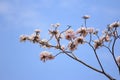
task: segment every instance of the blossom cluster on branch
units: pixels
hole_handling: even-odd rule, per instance
[[[104,75],[111,80],[115,80],[115,79],[108,75],[105,71],[102,64],[101,63],[98,55],[97,54],[97,49],[101,48],[102,47],[106,48],[110,53],[112,56],[115,63],[118,68],[119,72],[120,70],[120,57],[119,55],[116,59],[115,54],[115,53],[114,49],[116,41],[119,39],[120,39],[120,35],[118,31],[118,30],[120,27],[120,22],[118,21],[116,21],[108,25],[104,31],[102,32],[102,36],[99,36],[99,31],[93,27],[90,27],[86,26],[87,20],[91,17],[88,15],[86,15],[81,18],[83,18],[85,22],[84,26],[79,27],[76,31],[72,29],[72,27],[68,25],[67,26],[66,30],[60,31],[59,32],[60,23],[52,24],[52,29],[49,29],[48,31],[50,35],[50,38],[48,39],[42,39],[40,35],[40,30],[38,29],[35,30],[33,34],[29,35],[22,35],[20,36],[20,40],[21,42],[25,42],[27,40],[34,43],[38,43],[41,47],[46,48],[54,48],[60,51],[58,53],[54,55],[50,52],[46,51],[42,51],[40,54],[40,61],[41,59],[44,63],[47,60],[51,60],[58,56],[59,54],[63,54],[63,53],[75,60],[81,63],[87,67],[91,69]],[[97,69],[92,66],[89,65],[78,58],[74,53],[75,50],[78,50],[78,46],[82,45],[84,44],[88,44],[92,49],[93,50],[97,60],[101,68],[101,70]],[[64,40],[68,41],[68,43],[67,45],[61,44],[61,41]],[[56,44],[54,44],[50,43],[51,39],[52,41],[54,37]]]

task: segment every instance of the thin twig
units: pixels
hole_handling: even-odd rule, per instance
[[[64,52],[60,52],[58,53],[53,57],[56,57],[60,54]]]
[[[118,68],[119,72],[120,75],[120,69],[118,64],[117,63],[116,58],[114,52],[115,54],[114,49],[117,38],[114,38],[113,44],[112,47],[112,55],[115,62]]]
[[[111,80],[115,80],[115,79],[103,71],[97,69],[89,65],[77,58],[73,56],[72,56],[66,52],[64,50],[63,54],[64,53],[71,58],[79,62],[89,68],[95,71],[104,75]]]
[[[101,63],[97,54],[96,49],[94,49],[94,47],[89,43],[88,42],[89,45],[93,50],[95,54],[97,60],[103,72],[104,72],[104,68],[103,68]]]
[[[73,56],[72,56],[66,52],[64,50],[63,54],[64,53],[68,56],[77,61],[81,63],[87,67],[97,72],[101,73],[103,72],[99,70],[95,68],[94,68],[91,66],[82,61],[77,58]]]
[[[60,33],[60,37],[61,35],[61,34],[65,32],[72,27],[68,25],[67,24],[68,28]]]
[[[86,24],[87,26],[86,20],[87,19],[84,19],[86,29],[87,27]]]

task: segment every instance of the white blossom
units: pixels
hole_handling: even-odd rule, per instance
[[[55,59],[54,58],[54,57],[51,53],[47,51],[44,51],[40,53],[40,60],[44,62],[47,60]]]
[[[40,30],[39,29],[35,29],[36,34],[37,33],[40,33]]]
[[[27,36],[25,35],[21,35],[20,38],[20,42],[23,42],[27,40]]]
[[[65,37],[68,41],[69,40],[75,39],[75,33],[73,29],[68,29],[65,33]]]
[[[77,45],[73,42],[70,42],[68,45],[68,49],[71,51],[73,51],[77,49]]]
[[[47,39],[42,39],[40,42],[41,46],[44,48],[51,48],[51,44],[49,43]]]
[[[76,34],[81,34],[79,35],[84,37],[88,34],[87,29],[86,27],[80,27],[82,28],[78,28],[78,31],[77,29]]]
[[[81,18],[85,19],[89,19],[91,17],[89,15],[85,15]]]
[[[50,30],[49,31],[50,36],[51,35],[55,35],[59,33],[59,30],[52,30],[54,31]]]
[[[120,22],[119,21],[115,21],[117,22],[114,22],[108,26],[110,29],[118,27],[120,27]]]
[[[107,42],[111,41],[110,40],[110,36],[108,35],[106,35],[104,40]]]
[[[77,37],[75,40],[75,44],[78,45],[79,44],[83,44],[84,42],[84,37]]]
[[[101,39],[97,40],[95,40],[94,43],[94,48],[97,49],[101,46],[102,46],[103,42],[103,40]]]
[[[51,24],[52,27],[59,27],[60,25],[60,23],[55,23],[57,24]]]
[[[87,32],[91,34],[92,33],[94,33],[94,28],[87,28]]]
[[[28,38],[28,40],[32,41],[33,43],[38,42],[39,42],[40,38],[40,36],[33,33],[34,34],[31,34]]]

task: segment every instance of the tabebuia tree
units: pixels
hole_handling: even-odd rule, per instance
[[[58,56],[58,55],[63,54],[68,56],[72,59],[87,67],[92,70],[104,75],[104,76],[110,80],[115,80],[117,79],[105,71],[105,68],[104,68],[98,55],[97,52],[98,49],[103,48],[107,50],[108,50],[108,55],[111,55],[112,58],[116,67],[118,70],[118,72],[115,72],[119,74],[120,72],[120,56],[115,57],[115,46],[117,46],[116,43],[119,39],[120,41],[120,32],[118,31],[120,28],[120,22],[118,21],[116,21],[108,25],[107,25],[106,29],[102,31],[102,33],[93,27],[88,27],[86,24],[88,18],[89,20],[90,16],[88,15],[86,15],[82,17],[84,20],[84,25],[80,27],[75,31],[74,31],[70,25],[67,25],[66,29],[62,31],[59,31],[60,23],[52,24],[52,29],[50,29],[48,30],[49,34],[49,39],[42,39],[40,36],[40,30],[38,29],[35,30],[33,34],[29,35],[22,35],[20,36],[20,40],[21,42],[30,41],[30,42],[39,44],[41,47],[46,48],[52,49],[53,48],[59,51],[59,52],[53,55],[51,52],[47,51],[42,51],[40,54],[40,60],[44,62],[46,62],[48,60],[52,60]],[[100,67],[100,69],[98,69],[83,61],[74,53],[77,50],[79,50],[78,46],[82,46],[80,45],[89,46],[93,52],[98,63]],[[65,41],[68,43],[66,44],[62,44],[61,41]],[[52,44],[52,43],[54,39],[54,44]],[[88,45],[83,45],[86,44]]]

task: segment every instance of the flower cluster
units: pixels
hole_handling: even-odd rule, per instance
[[[112,36],[110,36],[107,34],[101,37],[97,40],[94,40],[94,48],[97,49],[100,47],[102,47],[103,43],[105,42],[109,42],[111,37]]]
[[[112,37],[115,38],[113,37],[119,38],[119,35],[117,31],[117,28],[120,27],[120,22],[116,21],[118,22],[113,22],[112,24],[108,25],[107,29],[103,31],[103,33],[102,37],[101,37],[97,40],[93,42],[95,42],[94,45],[95,49],[97,49],[102,46],[104,42],[110,42]]]
[[[48,30],[50,37],[49,39],[41,39],[40,36],[40,32],[42,32],[38,29],[35,29],[34,33],[33,34],[28,36],[29,35],[22,35],[20,36],[20,40],[21,42],[25,42],[27,40],[32,41],[30,42],[41,44],[39,45],[43,47],[44,48],[54,48],[58,50],[62,50],[63,51],[68,50],[72,52],[78,48],[78,46],[83,44],[88,43],[92,45],[90,46],[93,46],[95,50],[103,46],[105,42],[110,42],[112,37],[119,36],[117,32],[116,28],[120,27],[120,22],[118,21],[116,21],[109,25],[108,26],[106,30],[104,30],[102,37],[99,37],[98,34],[98,30],[94,29],[93,27],[89,27],[83,26],[78,28],[76,31],[74,30],[70,27],[63,31],[59,31],[58,28],[60,27],[60,23],[52,24],[51,25],[52,27],[53,28]],[[44,61],[48,60],[53,59],[53,56],[49,54],[51,53],[44,51],[46,52],[42,52],[40,59]],[[65,40],[64,39],[68,41],[67,45],[61,44],[61,40]],[[56,45],[54,42],[54,45],[49,42],[53,39],[51,38],[55,38],[56,42]],[[89,19],[91,17],[88,15],[86,15],[81,18],[85,19]],[[95,40],[95,35],[98,38],[96,39]],[[92,42],[93,44],[91,44]]]
[[[85,38],[88,34],[93,35],[91,34],[96,35],[97,35],[98,31],[96,30],[92,27],[82,27],[78,28],[75,32],[74,30],[70,28],[65,31],[62,31],[66,34],[64,34],[65,39],[69,41],[67,49],[70,49],[68,50],[72,51],[76,50],[78,45],[80,44],[84,44],[85,42]],[[58,23],[55,24],[52,24],[52,26],[56,29],[52,30],[48,30],[50,35],[51,35],[51,39],[48,40],[46,39],[40,39],[40,30],[38,29],[35,30],[35,34],[34,32],[33,34],[29,36],[23,35],[21,35],[20,40],[22,42],[28,40],[29,40],[34,43],[39,43],[42,47],[47,48],[45,47],[50,48],[51,48],[52,45],[49,43],[49,40],[50,40],[54,37],[52,36],[55,36],[55,38],[59,44],[59,47],[58,45],[57,43],[56,46],[54,46],[54,48],[59,49],[60,44],[59,40],[64,36],[60,36],[63,35],[58,29],[58,27],[61,25]],[[105,30],[103,34],[104,34],[102,37],[97,39],[98,40],[93,40],[94,42],[94,48],[97,49],[102,46],[104,42],[109,42],[112,35],[116,35],[114,30],[111,31],[111,29],[107,29],[109,30]],[[113,23],[108,27],[110,28],[114,28],[119,26],[119,22],[115,22]]]
[[[76,37],[76,38],[68,43],[68,48],[71,52],[72,51],[76,50],[79,44],[83,44],[84,42],[84,38],[82,37]]]
[[[111,53],[114,60],[120,72],[120,56],[118,56],[115,60],[115,54],[114,47],[117,40],[118,39],[120,39],[120,35],[118,31],[119,26],[120,28],[120,23],[119,21],[113,22],[114,23],[108,25],[107,27],[103,32],[101,36],[99,36],[99,31],[95,29],[92,27],[88,27],[86,24],[87,19],[91,18],[90,17],[89,15],[86,15],[81,18],[83,18],[85,22],[84,26],[79,27],[76,31],[71,28],[69,25],[67,29],[63,31],[59,31],[60,23],[52,24],[51,23],[52,28],[48,30],[50,36],[49,39],[42,39],[40,36],[40,32],[42,32],[38,29],[35,29],[34,33],[30,35],[21,35],[20,37],[20,41],[23,42],[27,41],[27,40],[34,43],[38,43],[42,48],[46,48],[51,49],[49,48],[54,48],[54,49],[59,51],[60,52],[54,55],[51,53],[47,51],[42,51],[40,54],[40,60],[44,62],[48,60],[52,60],[53,59],[58,55],[62,53],[63,53],[67,55],[71,58],[72,58],[77,61],[81,63],[89,68],[90,68],[95,71],[105,75],[105,76],[111,80],[115,80],[105,72],[100,60],[97,54],[97,49],[103,47],[109,51]],[[93,52],[94,53],[99,64],[101,68],[101,70],[98,69],[93,67],[79,59],[73,52],[74,51],[80,47],[77,46],[85,44],[86,44],[92,48]],[[64,44],[61,43],[65,40]],[[55,40],[56,41],[51,41],[51,40]]]
[[[20,36],[20,40],[21,42],[25,42],[27,40],[32,41],[34,43],[39,42],[40,38],[40,34],[39,36],[40,31],[41,30],[37,29],[34,31],[36,32],[28,36],[26,35],[22,35]]]
[[[47,51],[44,51],[40,53],[40,60],[44,62],[47,60],[51,60],[55,58],[54,57],[51,53]]]
[[[76,32],[76,34],[79,34],[80,36],[87,37],[85,36],[89,33],[90,34],[96,34],[96,30],[94,28],[90,27],[86,28],[87,27],[82,27],[78,28],[78,30]]]
[[[73,29],[69,29],[66,31],[65,32],[65,39],[70,41],[68,45],[69,50],[72,51],[76,50],[78,45],[80,44],[84,44],[85,43],[85,39],[89,33],[91,36],[92,34],[96,35],[97,34],[97,30],[96,30],[92,27],[87,27],[89,28],[83,27],[78,28],[75,32]],[[97,48],[99,48],[97,47],[102,45],[98,45],[98,41],[96,42],[95,40],[95,46],[93,47]],[[105,39],[108,40],[107,36],[106,35]],[[100,43],[102,44],[101,40]]]

